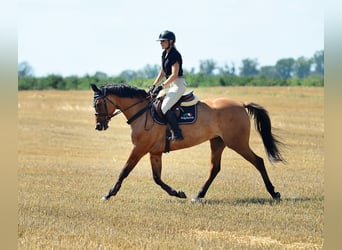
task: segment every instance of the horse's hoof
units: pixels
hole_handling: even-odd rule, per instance
[[[199,201],[199,199],[197,198],[192,198],[191,201],[191,203],[195,203]]]
[[[193,198],[191,199],[191,203],[196,203],[201,202],[202,198],[194,197],[196,198]]]
[[[278,192],[277,191],[273,197],[274,200],[276,201],[280,201],[281,199],[281,194]]]
[[[107,195],[105,197],[104,195],[101,199],[101,200],[106,201],[108,201],[110,197]]]
[[[178,190],[178,196],[179,198],[183,198],[183,199],[187,198],[187,197],[184,192],[180,190],[179,192]]]

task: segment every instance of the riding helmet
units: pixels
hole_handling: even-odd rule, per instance
[[[157,41],[168,40],[173,40],[175,43],[176,39],[175,34],[173,32],[166,30],[164,31],[160,34],[158,39],[157,40]]]

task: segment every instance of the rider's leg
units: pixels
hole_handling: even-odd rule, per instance
[[[186,83],[184,79],[185,78],[177,78],[171,85],[167,92],[162,104],[161,109],[167,120],[169,125],[170,125],[173,132],[173,140],[182,140],[183,138],[181,131],[179,127],[177,119],[175,114],[171,109],[174,104],[179,100],[184,93],[186,89]]]

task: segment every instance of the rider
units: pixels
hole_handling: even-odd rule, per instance
[[[170,86],[163,101],[161,108],[162,112],[165,116],[168,123],[171,127],[173,134],[172,140],[184,140],[183,136],[177,121],[176,114],[170,109],[181,97],[184,93],[187,85],[183,75],[182,62],[182,57],[174,45],[176,40],[175,34],[171,31],[165,30],[159,36],[160,37],[156,40],[160,42],[161,46],[164,50],[162,54],[162,66],[158,75],[150,88],[151,93],[154,90],[155,86],[159,84],[165,76],[166,80],[160,85],[159,85],[155,91],[157,93],[166,86]]]

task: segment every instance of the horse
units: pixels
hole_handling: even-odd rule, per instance
[[[179,150],[197,145],[209,140],[211,153],[211,163],[209,175],[204,184],[192,201],[197,201],[204,198],[210,186],[221,169],[221,160],[222,152],[226,147],[235,151],[254,166],[260,173],[267,190],[274,200],[280,201],[281,194],[275,191],[266,170],[263,159],[254,153],[249,145],[250,131],[250,119],[254,118],[255,127],[262,139],[268,159],[271,163],[284,161],[278,146],[283,144],[272,132],[271,121],[267,110],[261,106],[252,102],[246,103],[221,97],[211,99],[199,100],[197,104],[197,119],[192,125],[180,125],[185,140],[169,142],[169,151]],[[154,182],[170,195],[180,198],[187,198],[184,192],[175,190],[161,179],[162,165],[162,158],[167,140],[166,125],[154,124],[153,118],[151,114],[151,103],[153,99],[150,94],[143,89],[125,84],[115,84],[98,87],[94,84],[90,84],[94,94],[94,103],[96,126],[96,130],[106,130],[111,119],[122,112],[131,128],[131,140],[133,144],[133,148],[116,182],[102,199],[107,201],[120,190],[122,183],[143,156],[149,153]],[[151,122],[154,126],[147,127]]]

